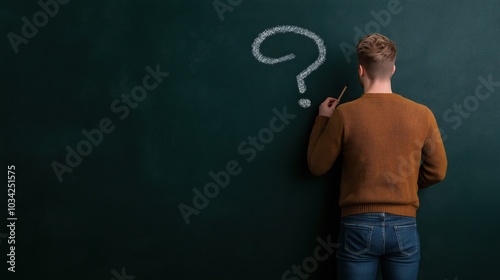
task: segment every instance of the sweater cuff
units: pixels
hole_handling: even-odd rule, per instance
[[[316,118],[315,122],[317,125],[326,126],[326,125],[330,119],[331,118],[324,116],[320,115],[319,114]]]

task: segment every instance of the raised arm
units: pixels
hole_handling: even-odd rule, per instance
[[[340,153],[343,133],[343,125],[342,116],[339,110],[335,108],[338,103],[336,99],[331,98],[324,101],[320,107],[320,114],[317,116],[310,136],[308,148],[308,162],[309,168],[313,175],[317,176],[325,174],[333,165],[337,157]]]

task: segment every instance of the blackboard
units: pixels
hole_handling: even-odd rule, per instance
[[[340,162],[324,177],[312,177],[306,166],[307,141],[319,104],[326,96],[337,96],[347,82],[349,86],[341,102],[353,101],[364,93],[357,81],[354,45],[365,33],[380,32],[393,39],[399,48],[393,90],[433,110],[445,140],[449,166],[445,182],[419,192],[421,203],[418,218],[422,247],[420,279],[495,279],[500,272],[497,253],[500,248],[496,215],[500,197],[499,184],[500,65],[500,2],[390,0],[378,1],[290,1],[236,0],[190,1],[171,0],[119,1],[42,0],[38,1],[7,1],[0,11],[1,119],[1,166],[8,175],[1,184],[0,268],[3,279],[336,279],[335,250],[340,212],[337,206]],[[261,34],[266,34],[258,47],[259,53],[271,60],[294,54],[271,65],[258,60],[252,48]],[[300,88],[296,77],[317,61],[321,61],[302,79],[306,88]],[[310,108],[301,108],[299,99],[309,99]]]

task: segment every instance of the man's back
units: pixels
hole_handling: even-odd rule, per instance
[[[371,34],[361,38],[356,47],[358,62],[358,80],[364,91],[364,95],[354,101],[338,106],[340,100],[329,96],[322,102],[310,137],[308,151],[308,162],[311,172],[315,175],[325,174],[332,166],[337,157],[342,154],[342,172],[340,196],[341,216],[337,256],[337,266],[338,280],[376,279],[378,265],[382,266],[383,279],[417,280],[420,258],[420,240],[417,228],[416,211],[419,206],[418,189],[430,186],[444,179],[447,167],[447,160],[439,129],[433,114],[428,108],[393,93],[391,79],[396,70],[397,48],[393,41],[381,34]]]
[[[375,94],[366,93],[357,100],[338,106],[330,119],[319,115],[311,135],[308,152],[308,161],[311,171],[317,175],[325,173],[331,166],[339,154],[343,155],[342,175],[339,205],[342,209],[342,216],[372,212],[384,212],[398,215],[415,217],[419,202],[417,194],[418,189],[441,181],[445,175],[447,163],[444,149],[434,116],[428,108],[396,94]]]

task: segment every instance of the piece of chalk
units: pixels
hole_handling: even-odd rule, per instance
[[[339,103],[340,101],[340,100],[342,97],[347,88],[348,84],[347,82],[346,84],[338,99]]]

